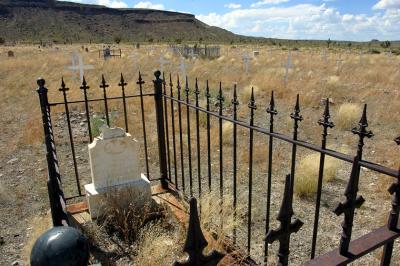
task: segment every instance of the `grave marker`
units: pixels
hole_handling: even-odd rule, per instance
[[[289,69],[292,68],[293,68],[292,60],[291,56],[291,52],[289,49],[287,63],[285,65],[285,76],[284,78],[285,84],[286,87],[288,80]]]
[[[83,56],[75,51],[74,50],[72,57],[72,65],[67,68],[73,71],[77,71],[79,70],[80,77],[80,81],[81,83],[83,82],[84,70],[88,70],[93,69],[95,68],[91,65],[84,65]]]
[[[96,218],[104,212],[105,201],[109,196],[118,195],[118,204],[122,207],[126,206],[134,201],[140,206],[144,205],[151,200],[151,194],[150,183],[146,176],[140,173],[139,159],[140,161],[138,142],[130,134],[125,132],[123,128],[109,128],[105,126],[102,128],[102,132],[100,136],[95,138],[93,142],[88,145],[89,153],[89,159],[91,170],[92,183],[85,185],[85,189],[91,218]]]
[[[339,57],[336,61],[337,67],[337,72],[340,72],[342,64],[342,62],[344,62],[343,58],[342,60],[340,54]]]
[[[249,64],[251,59],[252,61],[252,59],[248,54],[246,51],[242,58],[243,60],[244,66],[245,68],[245,72],[247,76],[249,72]]]

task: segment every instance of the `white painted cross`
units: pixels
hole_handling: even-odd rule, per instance
[[[252,58],[249,56],[247,52],[245,52],[245,55],[244,53],[242,60],[243,58],[243,62],[245,67],[245,71],[246,75],[248,75],[249,69],[249,63]]]
[[[80,76],[80,80],[81,84],[83,82],[84,70],[87,70],[94,69],[93,65],[85,65],[83,59],[82,55],[80,53],[79,56],[79,65],[78,65]]]
[[[75,51],[74,50],[72,57],[72,66],[68,67],[69,69],[73,71],[78,71],[79,69],[80,78],[80,80],[81,84],[83,82],[84,70],[94,69],[93,65],[84,65],[83,59],[82,55]]]
[[[285,65],[285,78],[284,76],[285,86],[288,81],[288,76],[290,67],[291,68],[293,68],[292,60],[291,56],[291,52],[289,49],[287,63]]]

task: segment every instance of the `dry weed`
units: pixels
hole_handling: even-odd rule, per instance
[[[154,202],[143,202],[137,199],[142,196],[129,189],[124,191],[117,191],[114,193],[108,193],[104,200],[102,202],[102,214],[98,220],[107,230],[110,234],[115,232],[127,243],[134,243],[141,228],[151,221],[164,217],[165,213],[163,206],[158,205]],[[121,204],[121,202],[128,202],[125,204]]]
[[[317,190],[318,178],[320,163],[320,154],[313,153],[309,155],[304,158],[299,162],[298,167],[297,173],[295,177],[294,192],[300,197],[309,197],[313,195]],[[324,171],[323,182],[331,182],[336,176],[338,170],[340,166],[340,161],[332,157],[325,157]]]
[[[350,103],[343,103],[339,108],[337,115],[335,119],[335,123],[337,127],[338,128],[342,130],[350,130],[355,126],[356,126],[359,119],[360,119],[362,110],[360,106],[356,104]]]

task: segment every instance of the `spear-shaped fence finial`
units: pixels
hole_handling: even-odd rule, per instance
[[[176,266],[190,266],[213,265],[217,265],[222,259],[225,255],[215,250],[211,251],[208,255],[204,255],[203,251],[208,244],[201,229],[197,208],[197,200],[193,196],[190,200],[190,213],[188,231],[184,247],[184,252],[188,253],[189,256],[187,260],[183,262],[179,262],[175,261],[173,265]]]

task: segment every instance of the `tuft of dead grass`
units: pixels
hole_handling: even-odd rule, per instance
[[[235,219],[234,214],[233,199],[227,195],[224,195],[223,199],[220,198],[219,192],[214,191],[203,194],[200,200],[201,211],[200,216],[200,220],[201,226],[213,235],[215,241],[210,241],[208,248],[208,250],[216,249],[222,251],[224,248],[225,237],[232,234],[234,228],[238,228],[240,225],[240,219]],[[244,202],[239,200],[238,204],[236,209],[237,213],[241,213],[245,209]],[[244,204],[240,204],[241,201]]]
[[[313,153],[309,155],[304,158],[299,162],[296,177],[295,175],[294,192],[300,197],[310,197],[314,195],[317,190],[319,169],[320,163],[320,154]],[[338,170],[340,166],[340,161],[332,157],[325,157],[324,171],[323,182],[329,182],[333,181],[336,176]]]
[[[172,231],[159,222],[155,223],[150,223],[143,228],[138,237],[138,240],[134,246],[134,250],[136,250],[136,255],[134,258],[134,265],[146,266],[161,265],[172,265],[177,258],[177,257],[182,255],[182,249],[186,234],[180,230]]]
[[[337,116],[335,119],[335,123],[337,127],[338,128],[342,130],[350,130],[355,126],[356,126],[358,121],[361,116],[362,109],[359,105],[352,103],[344,103],[339,107],[338,111]]]
[[[137,200],[142,196],[128,189],[124,191],[115,191],[115,193],[108,193],[102,203],[103,214],[99,217],[99,221],[106,229],[110,234],[117,233],[126,243],[130,244],[136,241],[139,231],[148,223],[164,217],[165,213],[164,207],[157,204],[153,201],[146,203],[141,203],[141,200]],[[133,199],[126,204],[121,204],[122,200],[126,201],[127,198]]]

